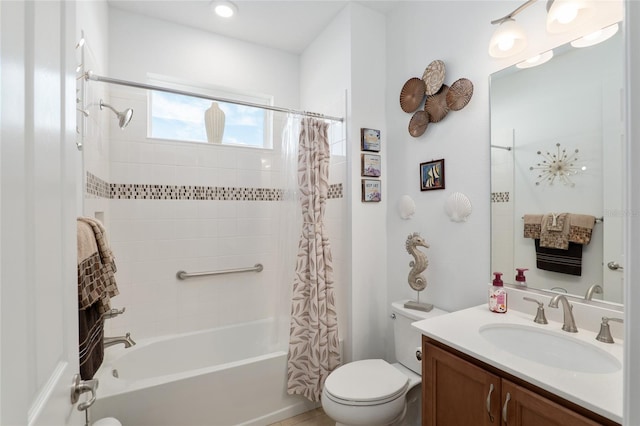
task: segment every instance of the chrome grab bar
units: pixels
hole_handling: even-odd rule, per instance
[[[216,271],[199,272],[195,273],[189,273],[185,271],[179,271],[176,273],[176,277],[181,280],[197,277],[219,275],[236,273],[249,272],[261,272],[263,269],[263,265],[259,263],[252,267],[244,268],[231,269]]]

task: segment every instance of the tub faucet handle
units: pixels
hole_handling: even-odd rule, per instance
[[[538,306],[534,322],[540,324],[548,324],[548,322],[545,315],[544,308],[544,304],[541,302],[533,298],[527,297],[523,297],[523,300],[533,302],[538,304]]]

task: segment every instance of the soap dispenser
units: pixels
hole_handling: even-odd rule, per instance
[[[528,270],[527,268],[516,268],[517,274],[515,277],[516,283],[522,286],[527,286],[526,279],[524,272]]]
[[[489,288],[489,309],[493,312],[499,313],[503,313],[507,312],[507,293],[503,286],[503,282],[501,278],[503,274],[500,272],[494,272],[494,278],[492,284]]]

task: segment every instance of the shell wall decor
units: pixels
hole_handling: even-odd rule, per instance
[[[460,192],[455,192],[449,196],[445,203],[445,212],[449,217],[451,221],[456,222],[465,222],[472,212],[472,206],[470,201],[468,197],[464,194]]]
[[[445,63],[441,60],[433,60],[426,68],[421,78],[413,77],[406,81],[400,93],[400,105],[403,111],[412,114],[408,127],[409,134],[413,137],[418,137],[424,134],[429,123],[436,123],[442,121],[450,111],[458,111],[465,107],[471,99],[473,92],[473,85],[471,81],[465,78],[460,78],[450,85],[444,84],[445,76]]]

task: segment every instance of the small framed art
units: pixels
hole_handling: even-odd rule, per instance
[[[361,148],[363,151],[367,151],[380,152],[380,130],[371,129],[365,128],[361,128]]]
[[[421,191],[441,189],[445,189],[445,168],[444,159],[421,163],[420,166],[420,187]]]
[[[381,181],[372,179],[362,179],[362,202],[381,202]]]
[[[361,171],[361,176],[380,177],[381,175],[381,159],[380,155],[374,154],[361,154],[361,162],[362,166]]]

